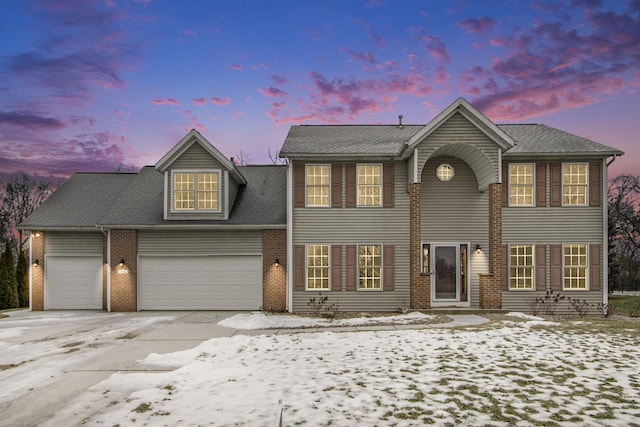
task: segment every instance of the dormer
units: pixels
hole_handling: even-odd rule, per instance
[[[247,181],[237,169],[234,164],[219,151],[196,130],[194,128],[183,138],[164,156],[156,163],[155,168],[164,175],[164,220],[227,220],[231,211],[240,187],[246,185]]]

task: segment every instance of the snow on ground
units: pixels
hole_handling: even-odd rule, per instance
[[[508,321],[474,329],[452,329],[436,328],[398,331],[330,332],[245,336],[209,340],[190,350],[163,355],[151,355],[144,361],[150,369],[159,366],[177,367],[174,371],[158,373],[118,373],[94,386],[44,425],[143,425],[148,426],[255,425],[275,425],[278,399],[283,399],[283,425],[413,425],[425,423],[436,425],[549,425],[552,421],[562,426],[605,425],[640,425],[640,376],[637,363],[640,358],[640,335],[636,329],[608,333],[576,331],[566,327],[551,326],[530,328],[533,319],[519,322]]]
[[[265,329],[288,328],[327,327],[354,326],[360,326],[386,324],[407,324],[419,322],[426,322],[437,317],[417,312],[413,312],[405,314],[392,316],[372,317],[359,317],[340,319],[332,319],[291,315],[267,315],[261,312],[253,312],[246,314],[238,314],[223,320],[217,324],[226,327],[244,330],[260,330]]]
[[[17,398],[31,389],[51,383],[61,378],[61,372],[66,368],[95,355],[95,349],[153,323],[174,319],[174,317],[161,316],[130,319],[123,323],[121,314],[86,312],[43,312],[38,316],[21,317],[21,312],[11,312],[9,318],[2,319],[2,329],[0,333],[0,405]],[[64,324],[64,328],[58,329],[59,324]],[[73,327],[69,329],[70,320]]]

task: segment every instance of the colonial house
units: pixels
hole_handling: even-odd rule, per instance
[[[110,311],[161,310],[309,310],[308,300],[321,294],[343,311],[394,311],[400,308],[433,309],[446,307],[495,308],[528,311],[533,300],[551,290],[595,304],[607,302],[607,167],[622,151],[540,124],[496,125],[461,97],[425,125],[304,125],[291,127],[280,153],[288,162],[287,166],[236,166],[194,129],[154,165],[135,173],[76,173],[19,226],[31,232],[31,309],[36,310],[61,309],[102,309]]]

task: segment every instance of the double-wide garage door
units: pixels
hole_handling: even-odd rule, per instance
[[[230,256],[216,255],[214,256],[139,256],[139,309],[144,310],[249,310],[258,309],[262,304],[262,256]]]

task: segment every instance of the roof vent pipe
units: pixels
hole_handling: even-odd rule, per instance
[[[402,123],[403,115],[399,115],[398,117],[399,121],[399,128],[402,128],[403,127]]]

